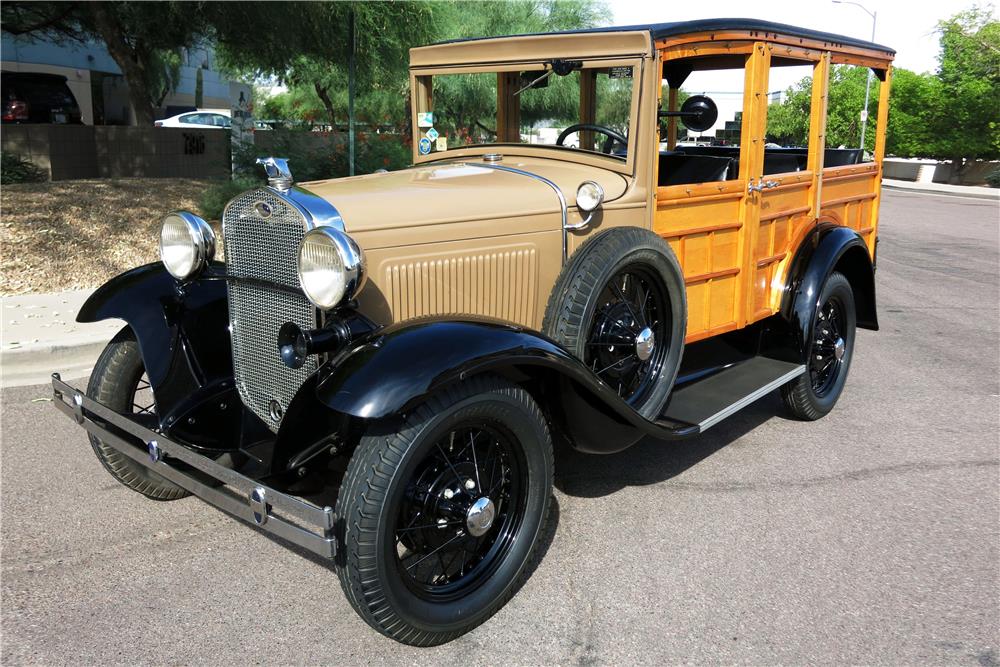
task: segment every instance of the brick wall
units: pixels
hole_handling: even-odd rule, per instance
[[[30,161],[47,173],[51,180],[95,178],[148,177],[183,177],[201,179],[226,178],[231,174],[229,132],[224,130],[193,130],[185,128],[147,128],[120,126],[10,125],[5,125],[0,136],[3,151],[14,153]]]

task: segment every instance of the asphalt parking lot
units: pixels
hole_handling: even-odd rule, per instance
[[[3,390],[0,472],[2,521],[2,664],[320,664],[408,663],[435,664],[562,663],[921,664],[1000,665],[1000,293],[1000,210],[994,201],[887,191],[883,203],[877,282],[881,332],[861,331],[846,392],[835,412],[814,424],[787,420],[776,392],[696,440],[675,444],[648,441],[608,458],[565,453],[558,457],[555,523],[543,545],[545,556],[514,599],[485,625],[448,645],[425,650],[402,646],[371,631],[351,610],[331,569],[192,499],[157,504],[123,488],[103,471],[78,427],[51,407],[46,386]]]

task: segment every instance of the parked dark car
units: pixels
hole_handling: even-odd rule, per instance
[[[82,124],[80,108],[67,83],[66,76],[37,73],[2,72],[0,83],[0,95],[3,101],[2,123],[33,123]]]

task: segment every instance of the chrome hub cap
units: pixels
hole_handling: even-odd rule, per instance
[[[836,360],[838,361],[842,360],[845,354],[846,350],[846,346],[845,342],[842,338],[838,338],[835,342],[834,347],[834,355]]]
[[[655,334],[649,327],[645,327],[636,335],[635,342],[635,346],[636,354],[641,362],[647,361],[652,355],[655,345]]]
[[[481,536],[487,532],[492,525],[496,514],[495,506],[491,499],[485,497],[481,497],[474,502],[467,513],[466,521],[468,532],[475,537]]]

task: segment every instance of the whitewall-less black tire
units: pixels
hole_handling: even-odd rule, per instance
[[[389,428],[373,426],[364,435],[348,465],[337,502],[337,513],[344,525],[340,581],[350,603],[366,622],[383,634],[404,643],[425,646],[447,642],[481,624],[509,600],[523,576],[546,522],[551,497],[553,466],[552,444],[545,417],[528,392],[497,377],[479,376],[441,390],[407,415],[401,424]]]

